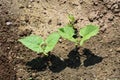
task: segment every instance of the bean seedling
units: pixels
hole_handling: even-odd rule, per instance
[[[46,38],[48,39],[44,40],[39,36],[35,35],[31,35],[24,38],[18,40],[21,42],[21,43],[33,51],[37,52],[38,53],[43,53],[43,54],[48,56],[48,52],[52,51],[53,47],[54,48],[58,41],[60,37],[58,33],[56,32],[55,32],[51,34]]]
[[[91,37],[96,35],[99,31],[99,27],[94,25],[88,25],[82,28],[78,31],[76,32],[80,32],[76,34],[75,31],[74,24],[73,24],[75,20],[74,16],[70,15],[68,16],[69,20],[69,23],[62,28],[59,28],[58,33],[64,38],[69,40],[76,43],[75,44],[77,47],[78,45],[82,46],[84,42],[91,38]],[[78,37],[73,37],[76,36]]]
[[[70,14],[69,16],[68,14],[69,22],[69,23],[62,28],[60,28],[59,27],[58,32],[55,32],[49,35],[46,40],[44,40],[39,36],[35,35],[31,35],[18,40],[20,41],[20,42],[27,47],[33,51],[37,52],[38,53],[43,53],[43,54],[48,56],[48,53],[53,50],[53,49],[57,43],[61,35],[63,38],[64,38],[69,40],[75,43],[76,46],[80,46],[78,45],[82,46],[85,41],[91,38],[91,37],[96,35],[99,31],[99,27],[94,25],[88,25],[84,27],[79,30],[79,33],[75,33],[75,31],[74,24],[75,20],[74,16]],[[73,37],[76,36],[78,37]]]

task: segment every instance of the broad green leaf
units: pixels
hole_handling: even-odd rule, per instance
[[[76,38],[75,40],[73,37],[75,33],[74,34],[75,30],[74,31],[73,27],[70,27],[67,25],[64,27],[59,29],[58,32],[62,37],[71,41],[76,42]]]
[[[17,40],[19,41],[24,45],[30,49],[38,53],[43,52],[43,49],[39,46],[42,45],[44,43],[43,39],[39,36],[33,35],[31,35],[22,39]]]
[[[47,45],[45,49],[45,53],[47,53],[53,49],[57,43],[60,37],[60,36],[57,32],[53,32],[55,33],[50,34],[45,41],[46,45]]]
[[[97,26],[91,25],[87,25],[87,26],[81,29],[80,30],[79,34],[83,37],[82,38],[80,42],[80,45],[83,45],[84,41],[85,41],[91,38],[91,37],[96,35],[99,31],[99,27]]]
[[[70,22],[74,23],[75,19],[73,15],[71,14],[69,14],[68,17]]]

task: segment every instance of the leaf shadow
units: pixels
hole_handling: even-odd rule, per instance
[[[82,56],[80,55],[78,50],[80,49],[78,48],[73,48],[75,49],[71,50],[67,56],[68,56],[68,58],[62,59],[59,57],[53,54],[49,54],[49,56],[38,57],[26,63],[26,66],[29,66],[31,70],[41,71],[45,71],[47,69],[53,72],[54,73],[58,73],[65,69],[67,67],[74,69],[78,68],[81,64],[80,57]],[[87,56],[86,57],[86,60],[84,62],[84,66],[86,67],[94,65],[101,62],[103,58],[95,55],[88,49],[84,49],[83,51],[83,55]]]
[[[81,63],[80,60],[80,56],[78,50],[78,48],[74,48],[76,49],[71,50],[67,56],[69,57],[65,59],[62,59],[57,56],[53,54],[51,54],[48,56],[38,57],[26,63],[26,66],[29,66],[31,70],[42,71],[46,71],[44,70],[48,69],[55,73],[58,73],[65,69],[66,67],[75,68],[79,67]]]
[[[77,48],[75,48],[69,52],[68,56],[67,54],[68,58],[69,59],[65,59],[65,61],[67,65],[67,67],[73,68],[77,68],[81,65],[80,56],[79,51],[78,53],[79,48],[75,47]]]
[[[38,57],[32,60],[27,62],[26,65],[27,66],[29,66],[31,70],[44,71],[47,69],[48,62],[48,58],[45,56],[41,57]]]
[[[50,61],[49,68],[52,72],[56,73],[60,72],[66,68],[66,62],[65,64],[64,60],[60,59],[59,57],[52,54],[51,56],[50,54]]]
[[[42,71],[46,71],[44,70],[49,69],[53,72],[56,73],[61,71],[66,68],[66,64],[63,59],[62,61],[59,57],[52,54],[51,54],[48,56],[38,57],[26,63],[26,66],[29,66],[31,70]]]
[[[94,54],[88,49],[85,48],[83,51],[83,56],[84,54],[87,58],[84,62],[84,66],[86,67],[94,65],[101,62],[103,59],[103,58]]]

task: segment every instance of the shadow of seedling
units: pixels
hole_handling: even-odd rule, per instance
[[[27,64],[25,65],[30,67],[30,69],[39,71],[43,71],[47,69],[49,59],[47,59],[49,58],[45,56],[43,57],[38,57],[26,63]]]
[[[86,55],[87,58],[84,62],[84,66],[86,67],[94,65],[101,62],[103,59],[103,58],[95,55],[88,49],[84,49],[83,52],[84,54],[82,55]]]
[[[50,57],[50,61],[49,68],[51,71],[57,73],[55,72],[59,72],[65,69],[66,67],[66,63],[64,62],[65,61],[56,56],[52,54]]]
[[[52,72],[57,73],[63,70],[67,67],[74,68],[76,68],[80,66],[80,56],[78,50],[78,48],[75,49],[73,49],[73,50],[69,52],[68,57],[68,58],[63,60],[59,58],[59,57],[52,54],[48,55],[50,56],[37,57],[37,58],[30,61],[26,63],[26,66],[28,66],[32,69],[30,70],[43,71],[49,68]]]
[[[55,73],[58,73],[65,69],[67,67],[74,68],[74,69],[79,67],[81,65],[80,56],[79,52],[78,51],[79,48],[74,48],[76,49],[71,50],[67,56],[69,57],[65,59],[64,60],[59,58],[59,57],[52,54],[48,55],[50,56],[37,57],[37,58],[32,60],[32,61],[27,62],[26,66],[27,65],[28,67],[29,65],[32,70],[41,71],[46,71],[44,70],[48,69]],[[84,49],[83,52],[84,54],[82,55],[84,55],[88,58],[84,61],[84,65],[85,67],[93,65],[102,61],[102,57],[97,56],[92,53],[89,49]]]
[[[78,51],[79,48],[73,48],[75,49],[71,50],[67,56],[69,56],[67,57],[69,58],[64,60],[67,66],[68,67],[72,68],[76,68],[80,66],[81,64],[80,59],[80,55]]]
[[[48,55],[50,56],[37,57],[37,58],[32,60],[32,61],[27,62],[27,64],[26,65],[31,67],[32,70],[41,71],[43,71],[49,68],[52,72],[59,72],[66,68],[66,63],[58,57],[52,54]]]

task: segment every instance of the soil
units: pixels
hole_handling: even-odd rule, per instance
[[[14,69],[13,65],[10,64],[8,58],[7,60],[6,56],[2,55],[1,57],[0,55],[0,71],[1,69],[0,74],[0,80],[16,80],[16,73]]]
[[[120,23],[120,0],[0,0],[0,80],[120,80]],[[68,23],[67,15],[72,14],[75,16],[76,22],[75,26],[78,30],[88,24],[94,24],[100,26],[100,31],[98,35],[93,37],[88,41],[80,48],[76,49],[73,43],[68,41],[61,38],[57,45],[48,57],[41,55],[39,55],[23,46],[18,40],[22,37],[29,36],[27,35],[33,34],[40,35],[45,39],[48,35]]]

